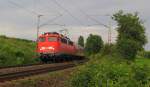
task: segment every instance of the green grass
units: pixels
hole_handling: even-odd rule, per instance
[[[84,65],[77,70],[72,77],[71,81],[70,82],[72,86],[73,87],[149,87],[150,85],[150,59],[142,58],[136,58],[136,60],[134,61],[129,61],[125,59],[118,57],[120,56],[108,55],[102,56],[99,54],[91,56],[91,60],[85,65]]]
[[[35,47],[35,42],[28,40],[16,38],[11,38],[4,36],[0,36],[0,66],[7,66],[18,65],[25,64],[34,63],[36,62],[34,58],[36,56]]]
[[[146,58],[137,58],[135,61],[136,65],[143,66],[145,65],[150,66],[150,59]]]

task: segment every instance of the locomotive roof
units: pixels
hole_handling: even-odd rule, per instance
[[[58,37],[65,38],[69,40],[71,39],[69,38],[68,37],[56,32],[47,32],[43,34],[39,37],[48,36],[53,36]]]

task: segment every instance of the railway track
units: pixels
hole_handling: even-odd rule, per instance
[[[18,66],[13,67],[9,67],[3,68],[0,69],[0,82],[3,82],[13,80],[20,79],[28,76],[40,74],[54,71],[61,70],[74,67],[78,65],[79,64],[81,64],[87,61],[88,60],[83,59],[85,60],[81,60],[69,62],[58,63],[52,64],[38,64],[27,66],[22,66],[16,67]]]
[[[29,64],[19,65],[9,66],[5,66],[1,67],[0,65],[0,70],[3,69],[9,68],[20,67],[24,67],[36,65],[42,65],[44,63],[36,63],[34,64]]]

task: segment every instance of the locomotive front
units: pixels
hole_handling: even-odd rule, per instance
[[[59,39],[58,35],[56,35],[52,34],[46,33],[44,34],[40,36],[39,35],[38,41],[37,50],[39,54],[42,61],[45,61],[43,62],[49,61],[57,55],[59,55],[58,52],[59,48],[59,44],[58,39]]]

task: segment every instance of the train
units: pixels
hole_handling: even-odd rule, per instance
[[[45,32],[45,33],[38,36],[37,47],[37,52],[39,55],[40,60],[43,62],[54,61],[52,62],[57,61],[70,60],[75,59],[79,59],[84,56],[83,53],[84,48],[79,45],[74,43],[71,39],[66,36],[56,32]]]

